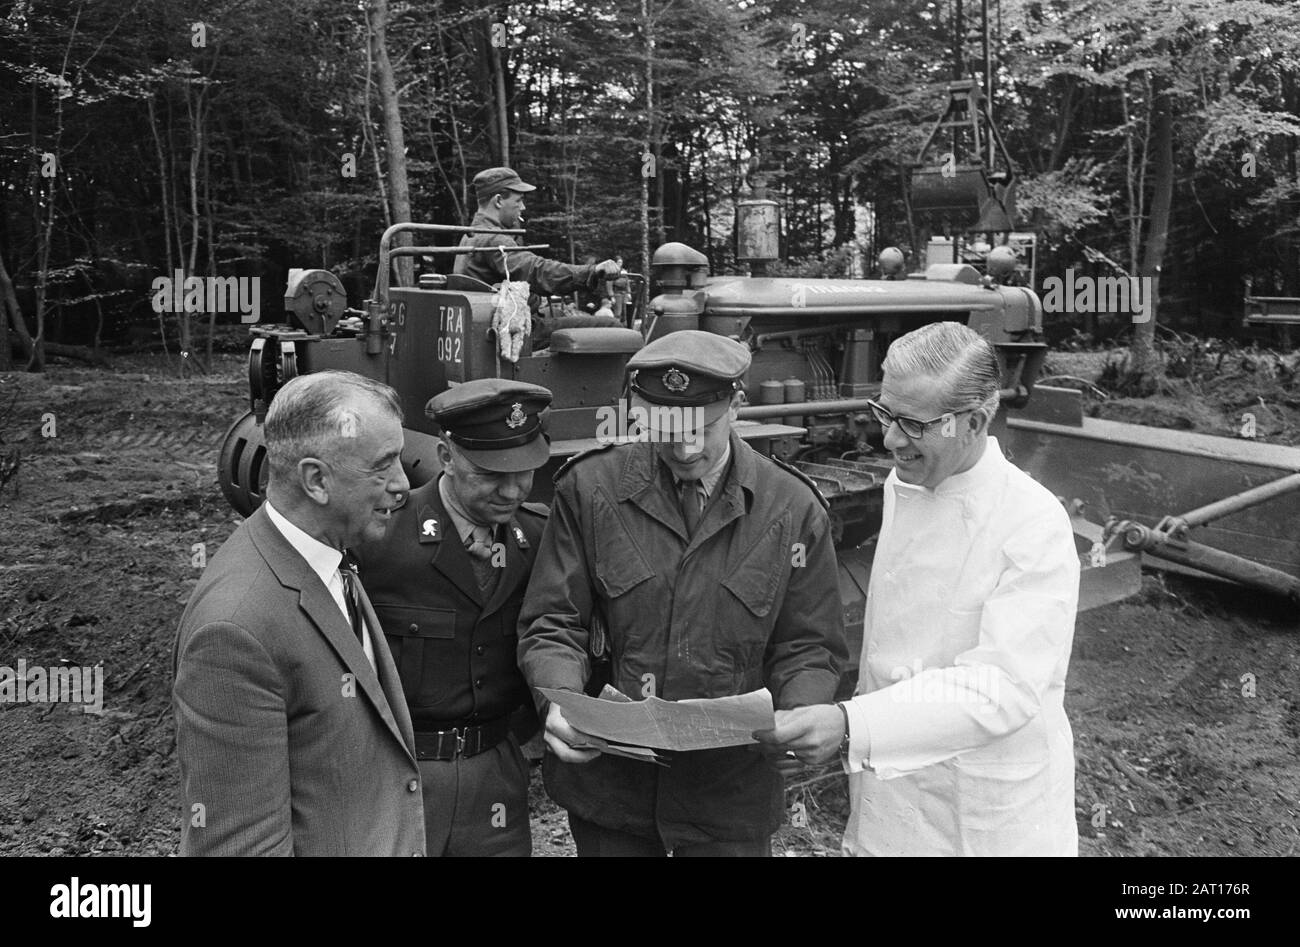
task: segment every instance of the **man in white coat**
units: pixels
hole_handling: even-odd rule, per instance
[[[824,762],[839,752],[850,777],[851,813],[842,844],[847,855],[1076,855],[1073,736],[1062,705],[1078,599],[1079,561],[1066,512],[1051,493],[1005,459],[988,427],[998,407],[999,370],[993,345],[959,323],[936,323],[902,336],[891,345],[884,363],[881,395],[872,406],[896,463],[885,485],[883,520],[869,588],[857,693],[850,701],[777,712],[775,729],[754,736],[802,762]]]

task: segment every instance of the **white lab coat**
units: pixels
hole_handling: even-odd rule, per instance
[[[1078,600],[1079,561],[1068,516],[1056,497],[1003,457],[995,438],[989,436],[985,453],[972,469],[949,477],[933,491],[902,483],[892,471],[885,484],[883,520],[868,593],[858,694],[846,704],[850,719],[849,773],[852,809],[842,845],[847,855],[1077,855],[1074,791],[1073,735],[1062,705]]]

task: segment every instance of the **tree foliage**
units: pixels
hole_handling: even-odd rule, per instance
[[[157,325],[169,343],[198,353],[197,326],[150,311],[149,280],[163,274],[259,276],[269,321],[289,267],[318,265],[338,272],[359,305],[374,270],[378,234],[393,217],[396,164],[402,164],[413,219],[466,223],[473,211],[472,177],[505,158],[540,189],[529,202],[530,239],[573,261],[617,255],[641,270],[643,181],[650,246],[678,239],[706,251],[715,271],[735,271],[732,215],[758,169],[785,210],[785,255],[805,271],[838,271],[859,252],[913,241],[903,198],[909,170],[954,74],[951,0],[883,0],[847,5],[835,0],[387,0],[385,40],[404,141],[402,161],[390,154],[372,26],[377,0],[11,0],[0,4],[0,248],[4,330],[24,362],[39,367],[41,342],[97,344],[133,323]],[[1236,325],[1242,276],[1273,292],[1300,296],[1300,84],[1300,6],[1285,0],[1002,0],[994,3],[995,117],[1019,170],[1021,227],[1041,234],[1039,275],[1102,265],[1160,281],[1160,318],[1219,332]],[[978,4],[965,3],[964,74],[978,74]]]

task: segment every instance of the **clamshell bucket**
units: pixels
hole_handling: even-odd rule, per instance
[[[992,191],[982,165],[966,165],[957,167],[941,166],[918,168],[913,172],[911,181],[913,211],[943,218],[959,219],[972,225],[978,220],[983,204]]]
[[[986,102],[977,84],[971,80],[947,85],[948,100],[944,110],[919,152],[911,176],[910,202],[912,211],[923,224],[947,233],[972,232],[1007,232],[1014,229],[1014,169],[1001,139],[989,116]]]

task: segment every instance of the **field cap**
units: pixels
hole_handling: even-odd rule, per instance
[[[508,190],[524,193],[536,190],[535,186],[525,183],[514,170],[508,167],[493,167],[480,172],[473,178],[473,184],[477,197],[481,201],[502,191]]]
[[[475,380],[454,386],[431,399],[426,406],[426,413],[471,462],[488,471],[510,473],[534,470],[544,465],[549,458],[549,440],[540,414],[552,403],[552,393],[542,386],[506,379],[492,378]]]
[[[734,393],[741,388],[741,379],[750,366],[751,356],[747,346],[718,334],[696,330],[679,330],[662,336],[639,350],[627,363],[630,374],[631,407],[643,409],[650,431],[661,434],[688,433],[714,421],[728,411]],[[663,412],[664,407],[683,410]]]

